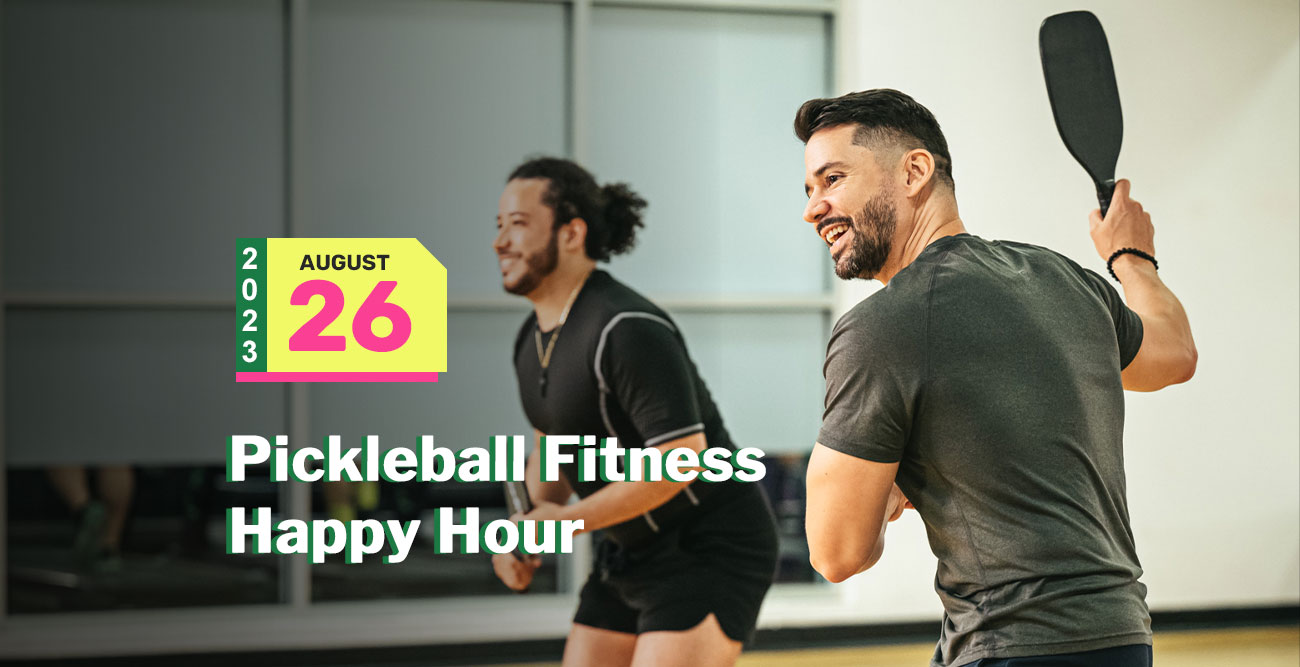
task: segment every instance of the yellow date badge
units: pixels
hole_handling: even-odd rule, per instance
[[[236,382],[435,382],[447,366],[447,284],[445,267],[416,239],[241,238],[237,240],[236,275]]]

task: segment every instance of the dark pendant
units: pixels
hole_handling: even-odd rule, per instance
[[[541,396],[545,397],[548,382],[547,379],[547,374],[544,369],[539,378],[539,388]]]

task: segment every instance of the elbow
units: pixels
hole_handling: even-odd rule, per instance
[[[1198,354],[1194,344],[1189,343],[1187,347],[1170,366],[1170,372],[1163,386],[1168,386],[1185,383],[1194,377],[1197,365]]]
[[[1152,363],[1141,369],[1135,369],[1131,375],[1123,378],[1124,389],[1141,392],[1154,392],[1173,385],[1184,383],[1192,379],[1197,368],[1198,354],[1194,345],[1189,343],[1186,347],[1178,351],[1167,350],[1156,363]]]
[[[1194,376],[1196,370],[1198,359],[1198,353],[1194,344],[1189,343],[1188,350],[1185,356],[1183,367],[1183,372],[1175,383],[1181,383],[1186,382]]]
[[[846,557],[842,555],[829,557],[814,551],[810,555],[810,564],[820,575],[832,583],[840,583],[865,570],[875,563],[873,558],[865,561]]]
[[[813,568],[823,577],[832,583],[841,583],[857,573],[857,568],[847,566],[842,563],[836,562],[829,562],[819,559],[815,556],[811,556],[810,561]]]

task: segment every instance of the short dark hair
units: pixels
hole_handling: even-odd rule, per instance
[[[901,144],[904,149],[924,148],[934,156],[937,175],[953,190],[952,163],[945,137],[934,115],[910,96],[893,89],[872,89],[847,94],[834,98],[820,98],[807,101],[798,110],[794,123],[795,134],[804,144],[819,130],[846,125],[856,125],[858,129],[854,136],[854,143],[868,147],[882,143]]]
[[[623,183],[613,183],[600,186],[588,171],[571,160],[551,157],[530,158],[512,171],[507,182],[517,179],[546,179],[548,183],[542,202],[553,210],[555,229],[576,218],[582,218],[587,224],[585,251],[590,258],[599,261],[607,261],[611,256],[626,253],[634,247],[637,228],[643,227],[642,212],[648,203]]]

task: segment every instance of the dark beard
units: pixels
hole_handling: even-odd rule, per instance
[[[866,203],[860,213],[851,220],[842,220],[850,223],[853,233],[852,243],[835,263],[835,272],[838,277],[845,280],[857,278],[872,279],[882,270],[892,250],[892,239],[897,223],[896,210],[890,202],[888,192],[882,192]]]
[[[527,270],[513,285],[507,284],[503,285],[506,292],[517,295],[525,296],[535,290],[543,279],[554,271],[558,265],[558,235],[553,229],[550,240],[544,249],[536,253],[525,255],[523,259]]]

